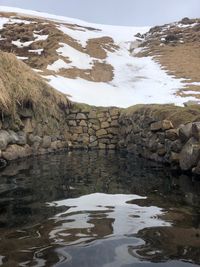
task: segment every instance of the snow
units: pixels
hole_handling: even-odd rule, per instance
[[[121,50],[114,53],[108,53],[107,62],[114,66],[114,79],[108,83],[97,83],[85,80],[80,78],[74,79],[65,78],[58,75],[56,76],[47,76],[50,85],[63,93],[71,95],[73,101],[82,102],[93,105],[102,106],[113,106],[126,107],[140,103],[146,104],[153,103],[158,103],[162,104],[167,103],[175,103],[178,105],[182,105],[187,100],[194,100],[194,97],[183,98],[175,95],[177,90],[184,87],[183,79],[177,79],[167,74],[158,63],[157,63],[150,57],[139,58],[135,57],[131,57],[126,49],[121,47]]]
[[[110,36],[119,47],[118,51],[112,52],[107,51],[107,57],[104,62],[112,65],[114,69],[114,79],[108,83],[88,81],[80,78],[74,79],[67,78],[57,75],[44,77],[49,79],[49,84],[60,91],[71,96],[73,101],[82,102],[93,105],[102,106],[112,106],[127,107],[131,105],[142,103],[146,104],[151,103],[174,103],[178,105],[183,105],[184,101],[195,100],[193,96],[184,97],[176,96],[176,91],[185,87],[188,83],[183,81],[183,79],[178,79],[166,73],[158,63],[154,61],[152,57],[139,58],[135,56],[136,52],[141,51],[141,48],[135,48],[132,54],[129,53],[130,46],[138,39],[133,36],[139,32],[142,34],[148,31],[150,27],[132,27],[105,25],[90,23],[80,20],[27,10],[17,8],[5,7],[0,6],[0,11],[11,12],[49,19],[61,23],[56,27],[64,33],[68,35],[84,47],[87,45],[87,41],[92,38],[98,38],[104,36]],[[60,58],[52,64],[48,65],[47,69],[57,72],[63,68],[70,69],[68,68],[92,69],[94,59],[87,54],[83,53],[64,43],[60,43],[60,47],[56,52],[61,56],[66,58],[69,63]],[[40,31],[35,31],[34,36],[35,40],[23,43],[19,40],[11,42],[16,46],[21,47],[28,46],[34,42],[38,41],[47,40],[48,35],[40,35]],[[7,18],[0,18],[0,28],[9,21]],[[43,49],[30,50],[28,51],[40,54]],[[69,28],[63,23],[73,24],[73,28]],[[91,27],[97,30],[90,30],[83,27]],[[100,59],[98,62],[102,62]]]
[[[46,41],[48,39],[49,35],[42,35],[34,33],[33,32],[33,36],[36,38],[35,41]]]
[[[92,61],[96,59],[94,59],[87,54],[85,53],[83,53],[64,43],[60,43],[61,46],[58,50],[57,48],[57,53],[62,56],[67,58],[72,62],[68,64],[68,67],[74,67],[82,69],[86,69],[91,68],[92,62]]]
[[[18,40],[14,41],[11,41],[13,42],[11,43],[19,48],[27,47],[31,45],[34,41],[21,42],[19,38]]]
[[[47,66],[47,69],[50,70],[58,72],[59,70],[63,68],[67,68],[68,66],[68,64],[64,61],[61,59],[59,59],[52,64]]]
[[[29,58],[27,57],[17,56],[18,59],[23,60],[27,60]]]
[[[3,29],[4,24],[8,23],[9,19],[8,18],[0,17],[0,30]]]
[[[45,49],[36,49],[34,50],[30,50],[28,51],[32,53],[36,53],[40,55],[41,55],[44,50]]]
[[[57,240],[61,238],[62,234],[63,233],[71,235],[70,231],[66,232],[69,229],[76,229],[80,231],[84,228],[87,229],[88,235],[90,237],[90,233],[89,229],[95,229],[95,222],[92,222],[91,219],[92,212],[95,212],[96,215],[104,213],[106,216],[106,218],[111,218],[113,222],[112,225],[112,234],[116,236],[125,235],[136,234],[140,230],[149,227],[155,227],[170,226],[171,224],[163,220],[158,218],[158,215],[162,215],[163,213],[161,209],[157,207],[153,206],[147,207],[142,207],[135,204],[130,204],[126,202],[137,199],[143,199],[147,198],[136,195],[114,194],[93,193],[95,194],[86,195],[76,198],[63,200],[51,203],[48,203],[48,205],[58,207],[64,206],[68,208],[65,212],[58,214],[53,217],[58,227],[55,226],[53,230],[50,233],[50,238]],[[86,237],[82,235],[78,237]]]

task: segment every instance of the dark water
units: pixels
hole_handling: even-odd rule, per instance
[[[200,182],[191,177],[171,173],[167,168],[126,154],[97,152],[73,152],[66,154],[52,155],[13,163],[0,173],[0,266],[63,266],[88,267],[149,266],[165,267],[194,266],[200,265]]]

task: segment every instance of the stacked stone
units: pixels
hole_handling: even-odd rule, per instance
[[[81,109],[72,109],[67,117],[67,122],[69,130],[70,135],[71,147],[75,149],[117,149],[119,127],[118,123],[119,115],[119,109],[115,108],[92,108],[87,110]]]
[[[143,114],[133,113],[134,114],[121,115],[119,121],[120,127],[119,140],[119,148],[146,158],[159,162],[171,164],[171,165],[184,171],[191,171],[196,174],[200,174],[200,122],[193,122],[177,126],[179,127],[174,127],[172,122],[169,120],[159,120],[147,115],[143,116]]]

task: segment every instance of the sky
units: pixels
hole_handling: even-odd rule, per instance
[[[58,15],[63,15],[69,17],[81,19],[89,22],[114,25],[137,26],[153,26],[179,20],[184,17],[196,18],[200,16],[200,0],[0,0],[0,5],[17,7],[45,12]]]

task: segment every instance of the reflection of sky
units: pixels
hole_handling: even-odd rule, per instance
[[[68,199],[51,203],[50,205],[70,207],[67,211],[59,214],[54,217],[56,224],[55,228],[50,233],[50,238],[57,241],[61,241],[71,234],[70,231],[71,229],[72,235],[76,235],[77,239],[83,238],[85,242],[86,235],[79,235],[83,229],[87,229],[88,233],[88,236],[96,235],[97,236],[102,235],[102,232],[104,230],[104,236],[112,234],[116,237],[119,236],[130,235],[136,233],[140,230],[148,227],[169,226],[170,224],[158,218],[158,215],[162,214],[161,209],[153,206],[149,207],[143,207],[133,204],[128,204],[127,201],[144,198],[136,195],[127,195],[121,194],[111,195],[100,193],[94,193],[96,194],[85,195],[78,198]],[[102,224],[98,224],[101,219],[104,223],[109,225],[105,225],[102,231]]]
[[[199,17],[200,4],[200,0],[169,0],[165,1],[157,0],[128,0],[124,1],[120,0],[103,0],[99,1],[89,0],[59,0],[59,2],[54,0],[15,0],[1,0],[0,5],[16,6],[21,8],[32,9],[45,12],[77,18],[92,22],[107,24],[141,26],[162,24],[180,19],[184,17]]]

